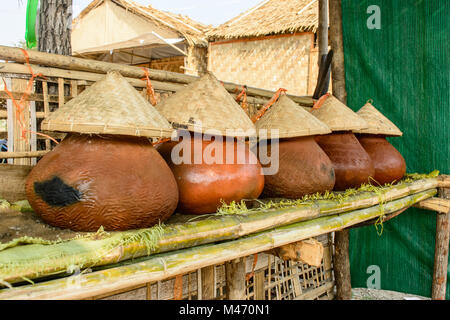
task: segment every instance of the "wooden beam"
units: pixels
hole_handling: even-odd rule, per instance
[[[427,210],[435,211],[439,213],[446,213],[449,211],[450,207],[450,200],[446,199],[433,197],[433,198],[428,199],[414,205],[414,207]]]
[[[432,290],[432,300],[445,300],[446,296],[447,277],[450,237],[450,214],[447,207],[447,212],[437,213],[436,226],[435,251]],[[445,200],[449,201],[450,197],[450,189],[446,188],[439,188],[438,193],[439,197]]]
[[[345,75],[344,52],[343,40],[342,25],[342,17],[341,0],[329,0],[330,36],[331,47],[333,51],[332,68],[332,86],[333,94],[337,99],[346,104],[347,96],[345,84]]]
[[[214,265],[210,265],[203,268],[201,268],[201,296],[200,300],[213,300],[215,297],[215,286],[216,288],[215,279],[215,267]]]
[[[5,110],[0,110],[0,119],[7,119],[8,117],[8,112]],[[45,117],[45,113],[43,112],[36,112],[35,115],[36,113],[36,118],[43,118]]]
[[[32,93],[28,96],[28,101],[44,101],[44,97],[42,94]],[[58,99],[59,99],[57,95],[48,95],[47,100],[50,103],[58,103]],[[19,101],[23,95],[23,92],[11,92],[12,95],[15,100]],[[10,99],[10,96],[4,91],[0,91],[0,98],[3,99]],[[65,99],[66,102],[72,98],[71,96],[66,96]]]
[[[330,40],[332,49],[334,53],[332,63],[332,85],[333,95],[342,102],[346,104],[347,95],[345,85],[345,70],[343,45],[342,22],[342,17],[341,0],[329,0],[330,32]],[[336,300],[351,300],[351,281],[349,255],[349,230],[343,230],[335,233],[335,244],[334,267],[334,271],[336,283]]]
[[[11,159],[28,158],[39,157],[43,156],[51,150],[47,150],[45,151],[31,151],[15,152],[17,151],[11,152],[1,152],[0,155],[0,159]]]
[[[6,164],[0,164],[0,199],[4,199],[10,202],[13,202],[26,199],[25,186],[25,182],[28,175],[33,167],[31,166],[16,165]]]
[[[67,56],[29,50],[28,52],[30,64],[43,65],[55,68],[66,73],[78,71],[79,72],[86,71],[90,74],[105,74],[111,71],[118,71],[125,77],[134,78],[135,80],[145,78],[145,73],[143,69],[139,67],[131,66],[126,65]],[[190,75],[179,73],[153,69],[147,69],[152,82],[155,81],[183,84],[188,84],[198,79],[198,77]],[[22,63],[27,63],[23,53],[19,48],[15,48],[4,46],[0,46],[0,59]],[[248,87],[247,95],[263,97],[269,99],[276,93],[273,91],[258,88]],[[313,106],[312,98],[307,96],[300,96],[288,95],[289,98],[302,105],[307,106]],[[243,85],[226,82],[224,82],[224,87],[230,92],[234,92],[236,87],[241,87]],[[40,72],[36,66],[32,66],[35,73]],[[2,72],[9,72],[5,70],[5,64],[0,64],[3,67]]]
[[[226,277],[226,300],[245,300],[246,292],[246,270],[245,258],[241,258],[233,261],[229,261],[225,263]]]
[[[328,0],[319,0],[319,21],[317,34],[318,36],[318,45],[319,49],[318,60],[318,66],[320,63],[322,56],[327,54],[328,52]]]

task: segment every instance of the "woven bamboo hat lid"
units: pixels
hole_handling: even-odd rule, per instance
[[[356,113],[361,117],[368,123],[368,128],[366,129],[357,130],[354,132],[358,133],[375,134],[391,136],[402,136],[403,134],[398,127],[387,118],[370,103],[369,101]]]
[[[359,116],[348,107],[333,96],[329,95],[323,103],[318,109],[312,109],[311,113],[320,120],[326,124],[333,131],[351,131],[363,129],[368,127],[366,121]]]
[[[213,74],[208,72],[198,79],[156,105],[157,110],[172,123],[174,128],[181,128],[191,131],[203,133],[213,130],[222,135],[241,137],[246,136],[256,136],[256,131],[255,126],[242,108],[226,90]]]
[[[271,129],[279,129],[279,138],[284,138],[329,134],[331,131],[326,124],[321,121],[299,106],[286,95],[282,95],[278,100],[255,124],[257,130],[266,129],[268,138],[270,138]]]
[[[110,72],[102,80],[98,81],[45,118],[41,125],[41,129],[51,131],[74,132],[90,134],[111,134],[150,137],[170,137],[173,129],[167,120],[117,72]]]

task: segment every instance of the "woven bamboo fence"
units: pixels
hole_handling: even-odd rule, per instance
[[[276,90],[281,87],[287,89],[289,94],[300,95],[312,95],[318,74],[317,51],[314,45],[314,34],[309,32],[291,35],[268,36],[259,38],[239,39],[235,40],[211,42],[208,57],[208,68],[220,79],[228,81],[271,90]]]

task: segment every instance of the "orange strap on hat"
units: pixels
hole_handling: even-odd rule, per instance
[[[147,68],[142,67],[142,71],[143,70],[145,74],[145,78],[143,78],[140,80],[146,81],[146,85],[147,95],[150,99],[150,103],[154,106],[158,103],[157,102],[154,90],[150,80],[149,72]]]
[[[332,93],[326,93],[326,94],[320,97],[314,104],[311,110],[311,111],[317,109],[319,109],[325,101],[331,94]]]
[[[236,102],[239,103],[240,103],[242,97],[242,102],[241,106],[247,113],[248,108],[247,97],[247,87],[245,84],[242,88],[242,90],[238,95],[236,98]]]
[[[254,123],[259,120],[272,105],[277,101],[281,94],[286,92],[288,90],[280,87],[275,93],[274,95],[252,119],[253,123]]]
[[[252,271],[248,274],[246,276],[246,280],[249,281],[254,275],[254,273],[258,259],[258,254],[256,254],[258,253],[254,254],[254,258],[252,267]]]

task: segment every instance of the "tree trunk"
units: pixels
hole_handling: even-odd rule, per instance
[[[40,0],[38,38],[38,50],[42,52],[53,53],[65,55],[71,55],[71,40],[72,18],[72,0]]]
[[[72,21],[72,0],[40,0],[40,8],[38,14],[38,51],[64,55],[72,55],[71,41]],[[48,83],[47,94],[55,95],[58,91],[58,85],[54,83]],[[43,86],[41,81],[36,81],[36,85],[35,89],[37,93],[43,93]],[[49,149],[51,142],[48,140],[45,141],[45,146],[41,145],[42,148]],[[64,88],[65,95],[70,95],[70,90],[69,86],[65,85]],[[42,103],[39,103],[36,107],[41,111],[42,111],[44,107]],[[38,127],[41,125],[39,120]]]
[[[344,53],[343,43],[342,22],[342,15],[341,0],[329,0],[330,32],[330,40],[332,49],[334,53],[332,63],[332,83],[333,95],[343,103],[346,104],[347,96],[345,84],[345,76]],[[349,257],[349,231],[345,229],[335,233],[335,245],[334,268],[334,272],[336,283],[336,300],[351,300],[351,281]]]
[[[329,11],[330,27],[329,31],[330,35],[330,43],[333,51],[332,70],[332,83],[333,95],[346,105],[347,96],[345,84],[345,73],[344,56],[343,41],[342,18],[341,0],[329,0]]]

